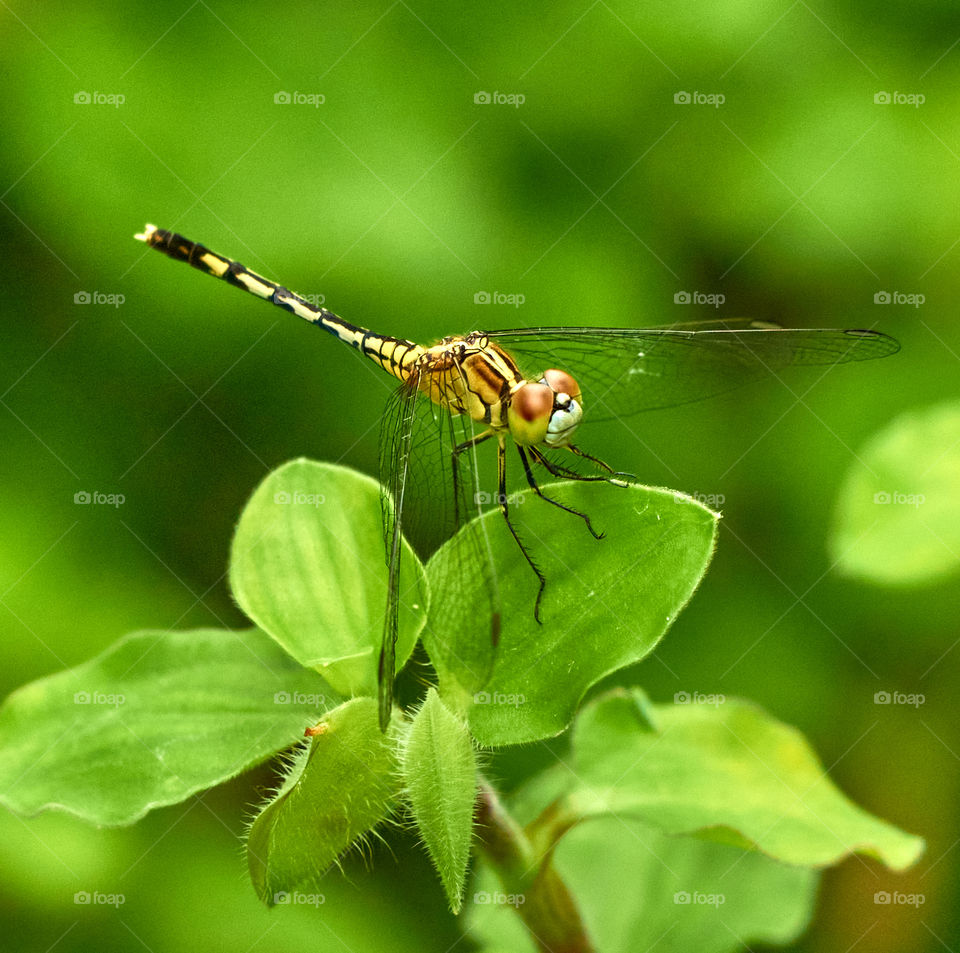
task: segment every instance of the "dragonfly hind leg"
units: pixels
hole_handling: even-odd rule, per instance
[[[524,448],[517,444],[517,449],[523,464],[527,482],[536,494],[545,501],[571,514],[583,519],[591,535],[596,539],[602,539],[605,534],[596,532],[588,515],[565,505],[549,497],[545,496],[537,483],[531,468]],[[536,461],[543,463],[553,475],[568,475],[573,476],[573,471],[563,472],[566,468],[558,467],[556,472],[553,468],[554,464],[548,464],[541,454],[533,448],[527,448]],[[584,477],[577,475],[576,478],[588,481],[607,480],[603,477]]]

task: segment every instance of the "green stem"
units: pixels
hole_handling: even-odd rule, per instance
[[[515,908],[541,953],[595,953],[586,932],[576,901],[554,868],[552,862],[552,849],[545,854],[536,849],[522,828],[506,810],[492,786],[482,779],[476,815],[479,851],[496,872],[506,893],[516,900]]]

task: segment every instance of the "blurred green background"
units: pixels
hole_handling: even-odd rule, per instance
[[[329,337],[133,242],[145,221],[176,230],[325,303],[350,321],[420,341],[479,327],[586,324],[642,327],[701,318],[747,316],[795,326],[879,327],[902,340],[903,353],[887,361],[798,375],[708,402],[583,429],[583,446],[648,482],[723,500],[720,546],[706,582],[654,657],[625,675],[663,701],[682,691],[749,696],[806,733],[839,785],[859,804],[929,840],[922,864],[899,878],[857,858],[826,874],[816,921],[796,950],[941,950],[957,948],[960,734],[953,707],[958,681],[957,583],[886,589],[842,577],[825,548],[835,497],[858,448],[899,413],[957,396],[960,137],[960,16],[953,3],[825,5],[796,2],[489,4],[470,9],[437,3],[87,3],[77,9],[13,0],[0,6],[3,75],[0,195],[3,343],[0,353],[3,531],[0,547],[1,691],[86,659],[134,628],[244,625],[224,583],[229,538],[244,501],[269,469],[300,454],[375,473],[377,422],[391,383]],[[56,814],[28,821],[0,814],[1,948],[21,950],[448,950],[459,938],[422,851],[403,834],[329,878],[323,910],[260,909],[245,878],[239,842],[248,808],[274,777],[268,768],[120,831],[94,831]],[[508,789],[563,748],[563,741],[510,752],[492,766]],[[80,890],[124,893],[120,910],[74,906]],[[921,909],[875,906],[878,889],[925,894]],[[874,705],[876,691],[923,692],[923,708]],[[80,491],[123,494],[123,505],[74,505]],[[474,303],[478,292],[524,296],[522,305]],[[678,293],[724,296],[722,305],[675,303]],[[874,302],[880,293],[924,296],[921,305]]]

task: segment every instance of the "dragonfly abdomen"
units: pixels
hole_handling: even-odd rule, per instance
[[[414,361],[425,351],[422,347],[406,340],[375,334],[364,328],[350,324],[332,312],[311,303],[288,289],[250,270],[237,261],[226,258],[176,233],[148,224],[144,232],[136,237],[175,260],[186,262],[196,269],[223,280],[279,307],[325,330],[356,349],[401,381],[406,380]]]

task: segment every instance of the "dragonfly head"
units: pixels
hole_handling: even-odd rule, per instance
[[[550,447],[567,446],[582,418],[581,396],[579,386],[569,374],[556,368],[545,371],[540,381],[526,381],[514,391],[508,411],[508,422],[511,435],[520,446],[533,446],[544,444]]]

